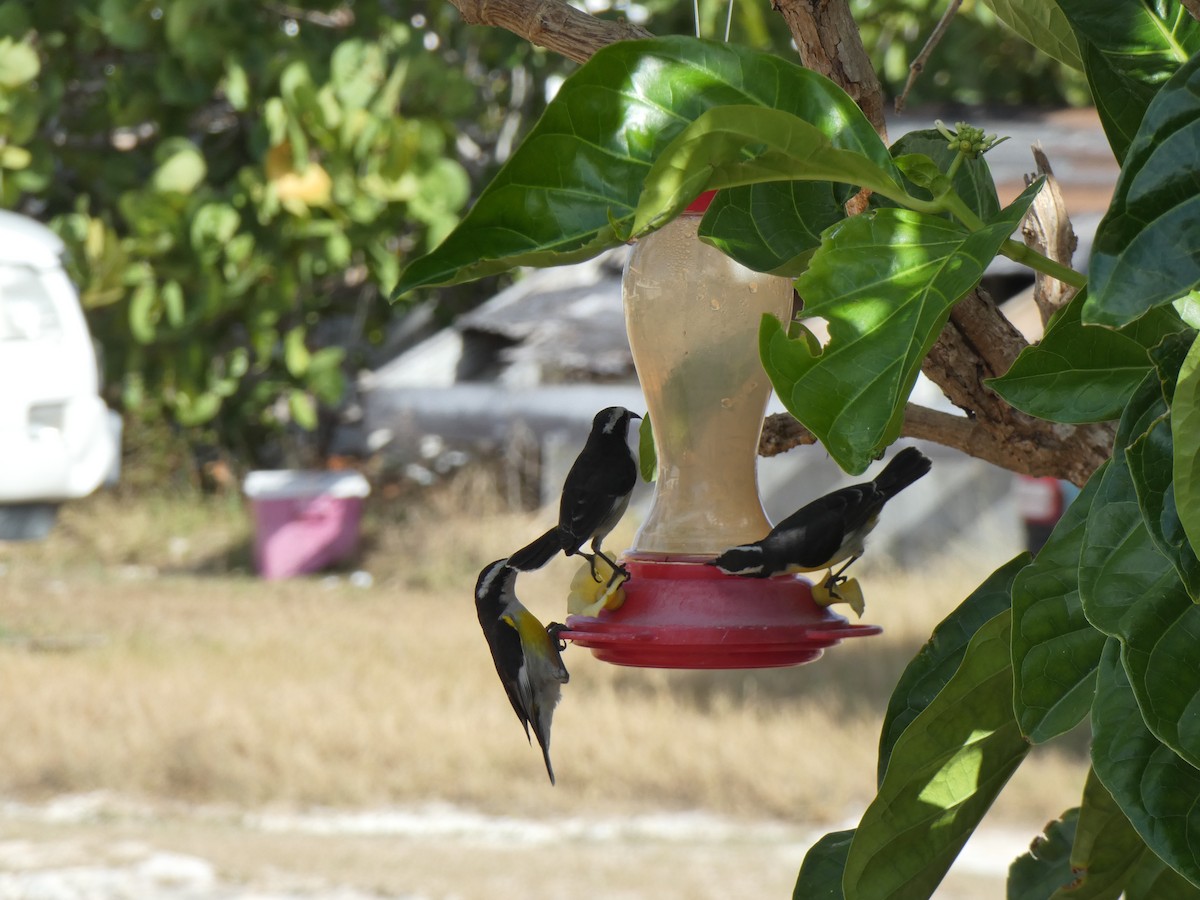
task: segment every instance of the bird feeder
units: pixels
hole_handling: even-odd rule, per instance
[[[877,626],[854,624],[814,602],[810,581],[794,574],[761,579],[728,575],[706,563],[730,547],[761,540],[771,527],[759,500],[756,453],[771,386],[758,357],[758,327],[764,312],[786,321],[792,316],[793,291],[791,279],[754,272],[697,238],[699,223],[713,192],[699,198],[684,214],[636,243],[626,263],[622,286],[627,330],[634,362],[647,403],[656,445],[658,474],[650,512],[622,561],[630,574],[622,606],[590,616],[568,616],[561,637],[592,650],[597,658],[620,665],[669,668],[751,668],[795,665],[811,661],[844,638],[880,633]]]

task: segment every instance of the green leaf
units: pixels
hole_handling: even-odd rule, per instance
[[[1131,872],[1148,851],[1145,843],[1133,828],[1128,819],[1093,770],[1089,770],[1070,856],[1070,866],[1075,872],[1073,883],[1054,894],[1054,900],[1100,900],[1107,897],[1116,900]]]
[[[306,345],[306,329],[302,326],[296,326],[289,330],[284,337],[284,357],[285,365],[289,374],[296,378],[304,377],[308,369],[311,357]]]
[[[365,108],[385,81],[387,74],[383,52],[378,44],[368,43],[357,37],[343,42],[336,47],[330,59],[330,69],[331,79],[339,100],[345,107],[357,109]]]
[[[341,347],[325,347],[311,354],[305,377],[305,385],[320,402],[330,405],[338,403],[346,393],[346,378],[341,367],[345,356],[345,349]]]
[[[234,109],[240,111],[246,111],[250,103],[251,91],[247,74],[245,67],[237,59],[229,59],[225,60],[226,74],[222,85],[222,89],[226,98]]]
[[[1194,330],[1200,330],[1200,292],[1193,291],[1173,303],[1173,307],[1187,325]]]
[[[197,210],[192,220],[190,228],[190,241],[193,248],[202,255],[211,249],[221,249],[232,240],[240,225],[240,216],[232,206],[221,203],[207,203]]]
[[[1078,807],[1064,813],[1061,817],[1048,823],[1043,834],[1034,839],[1029,851],[1013,861],[1009,868],[1006,896],[1008,900],[1048,900],[1058,888],[1071,883],[1074,878],[1070,863],[1070,854],[1079,813]]]
[[[1178,515],[1192,548],[1200,547],[1200,341],[1195,341],[1187,354],[1176,383],[1171,410],[1171,424],[1173,447],[1173,482]]]
[[[156,155],[159,165],[151,178],[151,184],[158,192],[170,192],[189,194],[204,181],[207,173],[207,166],[203,155],[194,143],[184,138],[170,138],[163,142]]]
[[[0,39],[0,88],[15,89],[37,78],[41,67],[40,60],[36,51],[28,44],[5,37]]]
[[[931,704],[917,716],[897,741],[881,787],[859,823],[847,859],[843,888],[849,898],[930,897],[993,800],[1030,750],[1013,717],[1009,616],[1006,610],[981,627],[971,641],[959,669]]]
[[[831,134],[789,112],[749,105],[728,105],[709,110],[694,121],[664,148],[645,177],[645,186],[635,214],[631,232],[635,237],[661,226],[681,212],[703,191],[781,180],[832,181],[864,187],[894,198],[903,197],[890,156],[883,163],[865,156],[856,149],[843,149]]]
[[[167,323],[172,329],[178,329],[183,325],[186,313],[184,296],[182,287],[178,281],[170,280],[163,285],[160,296]]]
[[[1160,859],[1156,854],[1147,850],[1127,881],[1124,896],[1125,900],[1200,900],[1200,888],[1194,885]]]
[[[1193,766],[1200,766],[1200,718],[1195,711],[1200,708],[1200,668],[1195,663],[1196,649],[1200,644],[1200,605],[1195,604],[1174,571],[1169,570],[1150,586],[1150,592],[1132,603],[1115,634],[1123,643],[1122,659],[1147,726],[1155,736]]]
[[[989,166],[983,155],[962,161],[950,184],[953,189],[972,211],[985,221],[991,220],[1000,213],[1001,207]],[[928,158],[939,173],[948,171],[958,152],[950,149],[946,139],[935,129],[927,129],[907,133],[897,140],[889,150],[894,157],[918,155]],[[927,187],[913,183],[909,187],[909,194],[922,199],[932,199],[933,194]],[[908,176],[906,181],[913,182],[912,177]]]
[[[1075,30],[1092,94],[1109,141],[1118,161],[1125,162],[1146,110],[1165,81],[1200,48],[1200,26],[1180,4],[1166,0],[1056,0]]]
[[[1200,284],[1200,259],[1189,236],[1193,234],[1200,209],[1200,158],[1194,151],[1200,139],[1200,54],[1183,66],[1155,96],[1130,147],[1109,208],[1097,229],[1089,263],[1089,297],[1083,310],[1084,321],[1115,326],[1126,325],[1152,308],[1174,301]]]
[[[1193,764],[1200,764],[1200,718],[1194,711],[1200,707],[1200,668],[1194,664],[1194,649],[1200,642],[1200,612],[1174,568],[1158,549],[1142,516],[1125,454],[1116,454],[1104,474],[1089,515],[1080,556],[1080,594],[1086,616],[1096,628],[1122,641],[1124,665],[1147,726],[1158,739]],[[1130,419],[1140,421],[1141,416],[1131,415]]]
[[[1022,731],[1033,742],[1040,743],[1069,731],[1088,715],[1094,694],[1096,668],[1106,637],[1086,620],[1079,594],[1078,567],[1087,519],[1102,479],[1103,468],[1094,473],[1082,492],[1067,508],[1034,561],[1017,575],[1012,588],[1014,688],[1015,712]]]
[[[157,285],[151,280],[141,282],[131,295],[128,311],[128,321],[131,334],[139,344],[148,345],[153,343],[156,337],[157,324],[161,315],[161,308],[158,304]]]
[[[924,190],[927,199],[934,195],[938,195],[951,188],[950,179],[929,156],[921,153],[906,153],[894,156],[895,163],[906,181],[913,185],[915,189]]]
[[[1113,639],[1106,646],[1099,670],[1097,697],[1092,716],[1093,737],[1092,756],[1094,771],[1136,830],[1152,851],[1195,885],[1200,884],[1200,846],[1194,837],[1200,830],[1200,772],[1159,741],[1146,726],[1126,673],[1119,659],[1119,644]]]
[[[185,392],[180,391],[176,393],[174,400],[174,408],[175,416],[179,423],[186,427],[193,427],[205,424],[213,419],[220,410],[222,401],[218,395],[210,391],[204,391],[194,397]]]
[[[657,480],[657,465],[656,446],[654,440],[653,427],[648,413],[642,417],[639,429],[639,471],[644,482],[651,483]]]
[[[1164,0],[1055,0],[1078,35],[1091,42],[1115,70],[1139,83],[1152,88],[1160,87],[1200,46],[1200,24],[1191,17],[1182,4]]]
[[[1196,331],[1189,326],[1179,317],[1179,330],[1164,337],[1155,345],[1149,348],[1150,358],[1158,375],[1162,397],[1166,403],[1172,404],[1176,385],[1180,371],[1197,336]],[[1147,315],[1136,321],[1133,327],[1153,319],[1155,315]],[[1177,316],[1173,305],[1168,308],[1162,308],[1158,311]]]
[[[954,675],[965,656],[970,641],[981,627],[1009,607],[1011,590],[1018,575],[1031,561],[1029,553],[1022,553],[995,571],[934,629],[929,640],[909,663],[898,681],[889,701],[881,731],[878,759],[877,780],[882,783],[895,745],[907,728],[933,701]]]
[[[1111,150],[1119,163],[1124,161],[1145,113],[1156,92],[1155,88],[1140,82],[1122,72],[1089,40],[1080,36],[1080,48],[1084,61],[1088,85]]]
[[[311,396],[299,389],[292,389],[288,395],[289,410],[293,421],[302,428],[310,431],[315,429],[318,421],[316,404]]]
[[[1082,324],[1081,314],[1088,295],[1085,288],[1051,320],[1042,341],[1024,349],[1004,375],[984,382],[1014,407],[1037,417],[1071,424],[1103,421],[1117,418],[1136,389],[1152,366],[1147,350],[1169,333],[1180,328],[1179,318],[1170,310],[1157,311],[1120,330]]]
[[[803,272],[813,252],[820,242],[820,232],[845,217],[844,202],[853,191],[844,186],[825,182],[790,181],[758,184],[718,191],[700,225],[699,236],[750,269],[776,275],[794,276]]]
[[[13,145],[0,146],[0,167],[14,171],[26,169],[32,161],[32,154],[25,148]]]
[[[844,92],[820,75],[773,56],[734,45],[681,37],[620,42],[601,49],[565,81],[541,118],[454,231],[435,251],[411,263],[403,272],[394,297],[419,287],[467,281],[522,265],[556,265],[583,260],[623,241],[629,230],[647,173],[658,154],[690,123],[716,106],[753,104],[782,110],[819,127],[841,148],[862,153],[880,165],[891,166],[885,149],[867,119]]]
[[[1151,538],[1142,517],[1128,466],[1114,459],[1103,474],[1097,494],[1091,506],[1079,558],[1079,591],[1085,614],[1093,626],[1110,635],[1121,633],[1126,624],[1125,619],[1135,604],[1167,571],[1174,572]]]
[[[793,893],[793,900],[843,900],[842,880],[848,853],[855,831],[851,829],[827,834],[809,849],[804,858]]]
[[[1053,0],[984,0],[985,4],[995,13],[997,17],[1028,42],[1046,54],[1075,69],[1082,70],[1083,64],[1074,32],[1058,3]]]
[[[880,209],[845,220],[827,231],[805,274],[796,283],[805,304],[802,316],[822,316],[828,323],[830,341],[821,354],[812,354],[807,340],[789,340],[778,322],[760,327],[760,356],[781,401],[819,440],[844,470],[859,474],[899,435],[903,411],[925,356],[940,332],[954,303],[977,283],[984,270],[1021,219],[1040,184],[1034,184],[988,225],[973,234],[944,219],[901,209]]]
[[[1156,420],[1147,432],[1136,439],[1125,452],[1144,522],[1157,547],[1170,561],[1193,599],[1200,598],[1200,563],[1187,537],[1178,513],[1173,468],[1172,415],[1164,415]]]

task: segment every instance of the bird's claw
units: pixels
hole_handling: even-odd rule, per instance
[[[614,584],[622,584],[630,580],[630,574],[627,568],[620,566],[615,569],[606,586],[606,590],[612,588]]]
[[[827,607],[835,603],[846,603],[860,619],[866,609],[861,587],[856,579],[849,576],[834,575],[831,571],[827,577],[812,587],[812,595],[814,602],[821,606]]]
[[[596,554],[586,555],[588,560],[592,579],[598,584],[603,582],[603,580],[598,574],[596,568]]]
[[[836,575],[830,570],[827,577],[822,583],[823,587],[831,593],[834,593],[836,588],[848,580],[848,576],[840,574]]]
[[[631,578],[628,568],[624,565],[615,563],[606,556],[601,556],[612,570],[606,584],[606,588],[612,587],[614,580],[619,578],[622,582],[627,581]],[[599,553],[588,556],[591,574],[594,581],[598,584],[605,583],[605,581],[598,573],[596,567],[596,560]]]
[[[560,653],[567,648],[567,641],[561,637],[562,633],[570,630],[568,626],[562,623],[552,622],[546,626],[546,633],[556,645]]]

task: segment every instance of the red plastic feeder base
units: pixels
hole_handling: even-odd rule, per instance
[[[879,634],[883,629],[874,625],[854,624],[812,601],[810,581],[796,575],[759,579],[727,575],[695,558],[665,561],[628,558],[623,562],[632,576],[624,586],[626,600],[618,610],[603,610],[598,617],[568,616],[562,637],[591,650],[598,659],[618,665],[661,668],[720,669],[780,667],[808,663],[845,638]]]

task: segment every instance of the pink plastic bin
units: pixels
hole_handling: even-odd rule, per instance
[[[280,579],[313,572],[351,557],[357,551],[364,498],[369,494],[369,485],[361,474],[353,472],[275,470],[250,472],[245,481],[243,490],[251,502],[255,521],[255,561],[258,572],[266,579]]]

